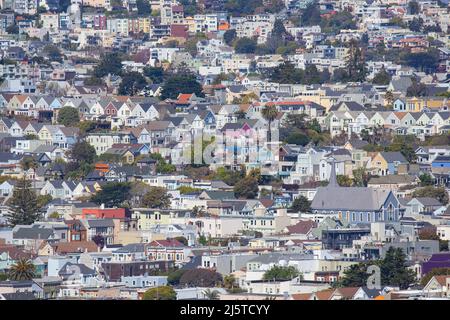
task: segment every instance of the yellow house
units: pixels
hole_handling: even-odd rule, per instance
[[[371,162],[371,168],[375,170],[378,175],[386,175],[388,172],[388,164],[387,162],[381,154],[379,151],[372,159]]]
[[[133,211],[133,218],[137,219],[138,230],[149,230],[153,225],[160,224],[169,224],[171,221],[171,211],[169,210],[158,209],[142,208],[134,208]]]

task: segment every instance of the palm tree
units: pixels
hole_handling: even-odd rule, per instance
[[[219,292],[216,290],[207,289],[203,291],[203,293],[208,300],[218,300],[219,298]]]
[[[268,120],[268,142],[271,142],[271,124],[276,118],[278,114],[278,112],[275,106],[273,105],[269,106],[265,106],[265,107],[261,112],[263,117],[267,122]]]
[[[234,276],[235,275],[229,274],[231,275],[226,275],[223,280],[223,284],[225,288],[229,289],[233,289],[235,284],[236,280]]]
[[[20,281],[21,280],[31,280],[34,276],[35,278],[35,267],[31,261],[27,259],[23,258],[17,261],[14,265],[12,265],[9,271],[9,276],[10,280]]]

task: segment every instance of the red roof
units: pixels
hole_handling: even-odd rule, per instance
[[[188,104],[190,99],[192,98],[193,94],[180,94],[178,97],[177,103],[184,103]]]
[[[152,241],[149,245],[151,247],[184,247],[184,244],[183,244],[179,241],[175,239],[169,239],[165,240],[156,240]]]
[[[290,234],[306,234],[311,231],[311,229],[317,226],[316,222],[311,220],[306,220],[308,221],[299,221],[297,224],[290,226],[287,227],[289,235]]]

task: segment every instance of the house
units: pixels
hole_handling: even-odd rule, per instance
[[[176,265],[187,261],[186,247],[182,243],[175,239],[168,239],[166,240],[155,240],[149,243],[146,248],[149,260],[153,261],[156,260],[173,261]]]
[[[400,166],[406,166],[409,162],[405,158],[400,152],[378,152],[372,159],[371,164],[373,169],[377,170],[377,174],[382,176],[390,174],[392,175],[397,174]]]
[[[442,203],[440,203],[437,199],[428,197],[415,197],[406,204],[410,207],[410,213],[414,214],[418,214],[433,215],[435,211],[443,207]]]
[[[349,224],[360,223],[370,224],[371,222],[386,221],[398,221],[402,215],[400,207],[400,203],[392,191],[367,187],[341,187],[337,184],[335,167],[333,162],[329,183],[326,187],[319,187],[311,204],[311,209],[313,213],[337,218],[342,221]]]
[[[423,292],[426,296],[431,297],[448,297],[450,289],[450,276],[448,275],[434,275],[428,282],[424,287]]]

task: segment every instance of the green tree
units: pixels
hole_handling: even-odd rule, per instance
[[[380,267],[381,271],[381,283],[386,284],[392,286],[398,286],[402,289],[407,289],[411,284],[415,283],[416,279],[414,271],[407,268],[406,263],[406,256],[402,249],[398,248],[390,247],[386,253],[385,258],[383,259]]]
[[[103,186],[101,190],[96,193],[91,199],[94,203],[101,204],[105,204],[106,207],[119,207],[127,200],[131,198],[130,192],[131,188],[130,184],[126,182],[109,182]]]
[[[120,75],[122,71],[122,59],[120,54],[118,53],[108,53],[103,56],[100,62],[94,69],[94,76],[101,78],[109,74],[116,75]]]
[[[52,44],[48,44],[50,45],[45,46],[43,50],[43,54],[51,61],[60,62],[61,64],[62,60],[62,54],[60,49],[56,46]]]
[[[419,18],[413,18],[409,23],[408,25],[410,30],[414,32],[421,32],[421,31],[423,27],[423,23],[424,23],[423,19]]]
[[[420,11],[419,5],[417,1],[412,1],[408,2],[408,10],[411,15],[415,15],[419,13],[419,9]]]
[[[162,187],[153,187],[143,196],[142,201],[142,206],[149,208],[155,208],[164,209],[169,207],[171,202],[170,199],[170,195],[168,194],[166,189]]]
[[[202,268],[198,268],[196,269],[187,270],[181,277],[180,280],[180,285],[184,286],[193,287],[214,287],[222,283],[222,278],[221,274],[213,270]]]
[[[391,77],[389,73],[383,67],[374,77],[372,81],[373,84],[380,85],[387,85],[390,83],[391,79]]]
[[[66,106],[60,109],[58,113],[58,123],[59,123],[67,127],[69,126],[73,126],[77,125],[80,121],[79,113],[77,109],[72,107]]]
[[[179,285],[180,280],[181,276],[187,271],[184,269],[177,269],[170,272],[169,273],[167,277],[167,280],[168,284],[173,285]]]
[[[277,281],[290,280],[299,276],[300,275],[297,269],[293,266],[281,266],[275,265],[264,273],[263,278],[265,280],[273,280]]]
[[[364,82],[367,72],[365,58],[362,49],[358,47],[358,43],[354,40],[351,40],[349,44],[349,55],[346,63],[346,67],[348,74],[348,80],[355,82]]]
[[[236,34],[237,34],[235,29],[229,29],[224,33],[223,38],[225,42],[228,46],[231,46],[236,38]]]
[[[212,290],[208,288],[209,289],[204,290],[203,293],[206,299],[211,300],[219,300],[219,291],[217,290]]]
[[[447,192],[445,188],[443,187],[426,186],[426,187],[421,188],[416,190],[412,193],[412,197],[429,197],[437,199],[440,202],[444,205],[447,205],[449,202],[449,197]]]
[[[278,115],[278,111],[276,107],[273,105],[266,105],[261,111],[261,113],[263,117],[268,123],[268,141],[270,144],[271,140],[271,125]]]
[[[293,202],[291,208],[293,210],[296,212],[303,212],[301,213],[307,212],[311,212],[311,203],[307,198],[303,196],[298,196]]]
[[[30,225],[40,218],[39,206],[38,206],[36,193],[32,190],[30,181],[25,179],[18,180],[13,191],[13,195],[8,201],[8,205],[11,212],[6,215],[7,220],[9,225],[13,226],[18,225]]]
[[[149,78],[154,84],[159,84],[163,82],[165,77],[164,69],[161,67],[156,67],[146,66],[143,71],[145,76]]]
[[[196,96],[203,97],[204,95],[202,91],[202,86],[196,79],[195,75],[187,73],[183,73],[185,74],[180,74],[174,75],[168,78],[164,83],[162,89],[161,98],[162,100],[169,99],[176,99],[179,94],[188,94],[195,93]]]
[[[345,187],[351,187],[353,184],[353,180],[349,177],[346,175],[337,175],[337,181],[340,186]]]
[[[177,295],[174,289],[170,286],[157,286],[159,287],[154,287],[149,289],[145,292],[143,296],[143,300],[176,300],[177,296]]]
[[[130,72],[123,74],[121,83],[120,84],[118,91],[120,95],[124,95],[133,96],[140,92],[142,90],[147,86],[147,82],[145,78],[143,77],[141,73],[137,72]]]
[[[424,173],[419,176],[421,186],[432,186],[434,183],[434,181],[431,175],[427,173]]]
[[[234,275],[233,274],[229,274],[229,275],[224,276],[223,281],[223,286],[227,289],[233,289],[236,285],[236,279]]]
[[[248,175],[244,178],[245,179],[240,180],[235,184],[234,188],[234,192],[237,198],[253,199],[257,197],[258,191],[258,179],[252,176]]]
[[[150,16],[152,11],[151,8],[149,0],[136,0],[138,15],[145,16]]]
[[[287,137],[286,142],[289,144],[294,144],[303,146],[307,145],[310,141],[310,140],[306,134],[299,132],[293,132]]]
[[[320,10],[318,5],[315,1],[311,3],[310,3],[303,12],[301,16],[301,22],[302,26],[308,26],[319,25],[321,21]]]
[[[95,148],[85,141],[80,141],[76,143],[75,143],[70,152],[70,155],[71,159],[79,164],[84,163],[90,164],[94,162],[96,155],[96,153]]]
[[[342,279],[338,282],[337,286],[348,287],[356,287],[367,286],[367,280],[369,276],[367,272],[368,263],[358,263],[352,265],[346,270],[344,271],[344,275]]]
[[[256,40],[246,37],[242,37],[235,41],[234,45],[235,47],[235,52],[239,54],[248,54],[255,53],[256,47],[257,49],[257,44]]]
[[[21,258],[23,259],[19,259],[16,263],[11,266],[9,271],[8,278],[13,281],[19,281],[32,280],[35,276],[35,267],[31,260]]]

